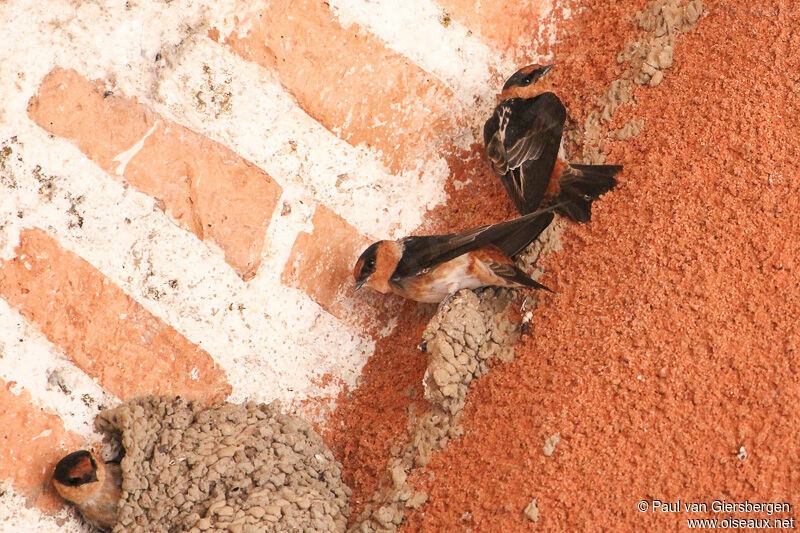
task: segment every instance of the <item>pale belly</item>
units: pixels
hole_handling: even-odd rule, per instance
[[[479,262],[474,263],[470,257],[465,255],[444,263],[413,279],[405,281],[402,286],[393,285],[394,292],[406,298],[427,303],[439,303],[449,295],[463,289],[475,289],[486,285],[502,284],[501,280]]]

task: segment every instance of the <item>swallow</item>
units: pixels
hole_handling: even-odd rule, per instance
[[[117,521],[117,510],[121,493],[122,477],[120,465],[115,462],[102,462],[90,451],[82,450],[71,453],[60,460],[55,467],[52,483],[61,497],[75,505],[86,522],[103,531],[111,531]]]
[[[544,209],[513,220],[492,225],[486,225],[456,233],[442,235],[410,236],[395,241],[384,240],[373,243],[361,254],[354,268],[355,290],[365,285],[383,294],[391,292],[415,301],[429,303],[440,302],[461,289],[475,289],[487,286],[518,288],[550,289],[532,279],[514,264],[513,258],[542,233],[554,218],[553,209]]]
[[[521,214],[533,212],[542,205],[562,204],[556,212],[578,222],[590,221],[592,201],[617,186],[615,176],[623,167],[616,165],[586,165],[567,163],[558,157],[566,116],[566,108],[553,92],[543,90],[548,85],[541,81],[553,67],[534,64],[520,69],[506,81],[499,98],[500,102],[484,126],[484,138],[485,150],[493,168]]]

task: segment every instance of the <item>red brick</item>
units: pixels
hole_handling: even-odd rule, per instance
[[[123,178],[139,190],[163,201],[167,211],[180,225],[202,239],[213,241],[224,250],[226,261],[245,279],[253,277],[260,263],[267,226],[282,190],[267,174],[222,145],[179,125],[164,119],[132,99],[106,94],[102,83],[89,81],[72,70],[56,69],[45,78],[36,96],[31,99],[28,110],[31,119],[48,131],[73,141],[91,160],[115,177],[120,164],[113,159],[139,142],[154,125],[158,123],[139,151],[125,167]]]
[[[302,290],[327,311],[343,321],[375,331],[387,323],[390,316],[397,313],[402,303],[398,297],[380,295],[368,289],[356,293],[354,289],[353,268],[358,257],[369,244],[370,240],[359,234],[357,230],[326,207],[322,206],[316,209],[312,221],[314,228],[311,234],[302,232],[298,235],[282,274],[282,281],[286,284]]]
[[[411,167],[420,154],[446,125],[448,112],[454,101],[452,93],[441,83],[404,57],[390,50],[375,37],[355,26],[344,28],[337,22],[329,6],[321,0],[269,0],[267,10],[251,21],[253,29],[243,38],[233,33],[226,42],[238,54],[276,72],[280,81],[296,98],[303,109],[316,120],[351,144],[365,144],[382,152],[383,160],[394,170]]]
[[[525,60],[524,56],[528,49],[537,39],[541,30],[542,16],[549,7],[553,4],[553,0],[515,0],[500,2],[465,0],[441,0],[437,2],[443,7],[447,17],[451,17],[471,30],[494,47],[521,61]]]
[[[52,469],[61,457],[85,445],[85,439],[74,433],[67,431],[59,417],[36,406],[26,391],[17,396],[10,389],[14,382],[6,382],[0,379],[0,449],[0,480],[9,480],[13,488],[43,510],[54,510],[60,505],[60,500],[50,485]]]
[[[177,394],[208,401],[223,399],[231,392],[224,373],[207,353],[191,343],[171,327],[152,315],[93,267],[76,255],[66,250],[41,230],[25,230],[22,235],[16,258],[0,263],[0,295],[40,329],[50,341],[62,348],[75,364],[107,390],[123,399],[142,394]]]

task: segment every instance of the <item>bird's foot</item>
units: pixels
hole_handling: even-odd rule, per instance
[[[439,303],[439,304],[437,308],[437,313],[441,311],[444,306],[451,302],[457,293],[458,292],[453,292],[449,294]]]

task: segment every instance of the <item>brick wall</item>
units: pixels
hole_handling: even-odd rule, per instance
[[[533,49],[533,41],[514,37],[534,34],[535,22],[550,6],[521,0],[502,4],[428,0],[376,3],[365,0],[226,2],[115,2],[104,5],[12,0],[0,3],[0,31],[8,44],[0,52],[0,406],[1,512],[25,502],[50,514],[60,506],[48,489],[49,468],[67,449],[98,442],[89,425],[97,409],[144,392],[184,394],[204,400],[281,399],[297,406],[309,398],[328,398],[355,382],[377,339],[389,333],[396,300],[352,292],[350,274],[355,258],[371,239],[400,236],[420,227],[428,210],[446,201],[444,186],[451,173],[443,155],[474,140],[502,72]],[[8,520],[36,520],[28,512]],[[512,26],[501,25],[513,13]]]

